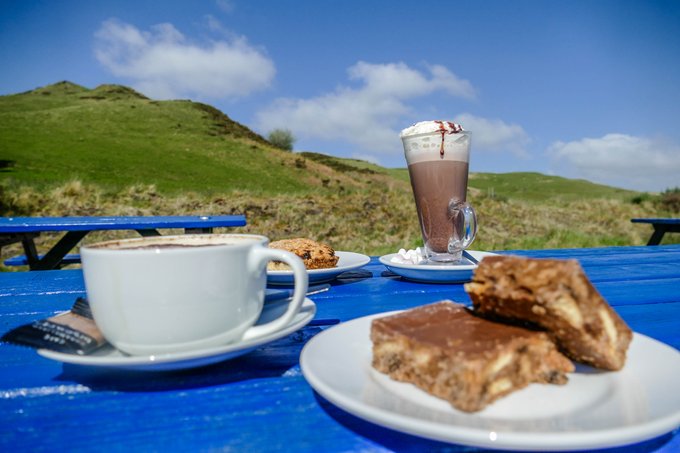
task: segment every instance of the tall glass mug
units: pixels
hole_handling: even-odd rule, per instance
[[[461,261],[462,253],[474,240],[477,230],[477,221],[475,211],[466,200],[469,165],[470,143],[470,134],[457,124],[444,121],[424,121],[403,130],[400,135],[403,145],[420,224],[424,244],[425,254],[428,264],[452,264]]]

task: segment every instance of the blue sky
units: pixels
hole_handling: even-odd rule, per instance
[[[93,89],[104,82],[128,85],[155,99],[189,99],[210,103],[234,119],[265,135],[274,128],[289,128],[297,138],[295,149],[365,159],[390,167],[406,166],[398,132],[416,121],[430,119],[456,120],[473,133],[471,171],[500,172],[533,171],[589,180],[625,188],[654,191],[680,185],[680,1],[462,1],[456,2],[398,1],[267,1],[224,0],[0,1],[0,94],[13,94],[66,79]]]

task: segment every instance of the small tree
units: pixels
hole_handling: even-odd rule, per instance
[[[660,203],[663,208],[671,212],[680,212],[680,187],[666,189],[661,195],[660,198]]]
[[[278,148],[289,151],[293,151],[293,145],[295,141],[295,138],[290,130],[286,129],[274,129],[269,133],[268,137],[268,141]]]

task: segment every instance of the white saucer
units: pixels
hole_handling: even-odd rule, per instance
[[[203,366],[231,359],[247,353],[258,347],[286,336],[302,328],[312,320],[316,312],[316,305],[309,299],[305,299],[299,312],[286,327],[274,333],[242,342],[185,352],[146,356],[130,356],[108,345],[88,355],[71,354],[42,349],[37,351],[41,356],[65,363],[85,366],[116,369],[155,371],[176,370]],[[263,324],[281,315],[287,306],[288,301],[265,303],[261,317],[256,324]]]
[[[398,254],[394,253],[379,257],[379,261],[392,272],[404,278],[418,282],[433,283],[461,283],[470,281],[472,277],[473,272],[478,266],[472,263],[464,264],[442,265],[420,264],[407,264],[397,263],[390,261]],[[468,253],[474,257],[477,261],[481,261],[484,257],[495,255],[494,253],[468,250]]]
[[[630,444],[653,438],[675,429],[680,425],[680,393],[675,390],[680,380],[680,351],[640,334],[635,334],[624,369],[618,372],[602,372],[586,366],[577,366],[577,372],[569,374],[569,383],[563,386],[534,384],[497,401],[482,411],[470,414],[454,409],[445,401],[432,396],[410,384],[395,381],[371,367],[372,352],[369,336],[371,320],[385,313],[352,320],[330,328],[312,338],[302,350],[300,362],[303,374],[312,387],[326,399],[352,414],[379,425],[427,438],[478,447],[523,450],[564,450],[604,448]]]
[[[337,265],[333,268],[323,269],[314,269],[308,270],[309,284],[314,284],[326,282],[333,280],[338,277],[342,273],[360,268],[370,262],[370,257],[362,254],[344,251],[336,251],[335,253],[339,258]],[[284,270],[278,271],[267,271],[267,283],[271,285],[293,285],[293,276],[292,271]]]

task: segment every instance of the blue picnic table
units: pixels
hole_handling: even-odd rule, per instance
[[[0,217],[0,247],[18,242],[22,243],[25,255],[12,258],[5,263],[9,265],[20,265],[27,264],[31,270],[42,270],[59,269],[62,265],[80,261],[78,256],[67,255],[86,235],[94,231],[127,230],[135,231],[144,236],[156,236],[161,234],[158,230],[167,229],[184,229],[186,233],[211,233],[214,228],[246,226],[246,220],[244,215],[201,215],[196,216],[133,216],[85,217]],[[63,236],[51,248],[46,254],[40,256],[35,245],[35,238],[46,232],[64,232]]]
[[[653,232],[647,244],[648,245],[658,245],[661,241],[666,233],[680,233],[680,218],[635,218],[630,220],[633,223],[644,223],[652,225],[653,229]]]
[[[424,438],[370,422],[336,406],[311,388],[300,368],[300,350],[320,333],[328,333],[364,316],[413,307],[445,299],[470,304],[462,284],[431,284],[406,281],[390,272],[373,256],[369,264],[333,280],[329,291],[310,296],[317,309],[313,322],[296,332],[259,347],[245,355],[208,366],[178,371],[132,371],[89,368],[46,359],[29,348],[0,343],[0,451],[35,451],[56,449],[110,451],[326,451],[480,451],[473,447]],[[500,252],[534,257],[578,259],[593,284],[634,331],[667,344],[676,351],[680,346],[680,246],[667,245],[655,247],[621,247]],[[81,269],[0,274],[0,327],[3,331],[68,310],[76,298],[85,295]],[[680,433],[677,426],[652,438],[617,447],[607,452],[680,452]],[[678,385],[660,390],[675,395]],[[354,338],[350,342],[367,342],[369,338]],[[499,438],[505,434],[500,420]]]

